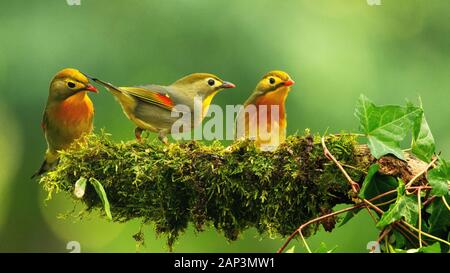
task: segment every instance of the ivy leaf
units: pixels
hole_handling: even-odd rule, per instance
[[[368,190],[370,195],[371,193],[371,184],[375,184],[370,182],[374,181],[373,180],[374,175],[378,172],[379,168],[379,164],[374,164],[369,167],[368,172],[363,182],[359,195],[359,197],[366,199],[368,198],[366,193]]]
[[[369,169],[366,177],[363,183],[359,196],[365,199],[370,199],[386,192],[397,189],[398,184],[397,180],[391,176],[382,175],[378,173],[379,168],[379,164],[373,164]],[[381,203],[386,202],[392,199],[395,193],[392,193],[392,195],[388,195],[378,199],[375,203]],[[388,209],[388,205],[384,205],[384,206],[379,207],[384,210]]]
[[[85,189],[87,184],[87,179],[83,177],[81,177],[76,181],[74,189],[74,195],[79,199],[83,197],[85,193]]]
[[[410,253],[441,253],[441,248],[439,242],[437,242],[433,244],[428,246],[423,247],[416,249],[410,249],[405,252]]]
[[[437,242],[433,244],[428,246],[423,247],[418,249],[419,251],[419,253],[441,253],[441,247],[439,242]]]
[[[432,187],[431,194],[438,196],[444,196],[448,194],[449,190],[448,190],[450,178],[450,164],[444,160],[441,160],[439,166],[435,168],[428,172],[427,178],[429,183]]]
[[[412,153],[416,155],[420,159],[426,162],[431,162],[432,157],[435,152],[435,141],[428,124],[422,109],[422,114],[418,118],[414,120],[413,128],[412,149]],[[407,106],[413,108],[412,112],[415,107],[411,104]]]
[[[450,228],[450,210],[446,206],[441,198],[437,198],[437,199],[433,201],[431,205],[425,211],[430,214],[428,221],[429,227],[428,232],[434,235],[438,235],[439,236],[447,234],[447,233]],[[448,195],[444,198],[446,198],[447,203],[450,203],[450,195]]]
[[[399,249],[404,248],[406,244],[406,240],[404,236],[401,233],[394,229],[393,232],[393,233],[395,240],[395,248]]]
[[[387,176],[378,174],[379,168],[379,164],[374,164],[369,167],[368,172],[363,182],[359,195],[359,198],[370,199],[383,193],[396,189],[398,184],[397,180],[391,176]],[[339,227],[343,226],[345,224],[353,218],[361,209],[356,209],[358,210],[349,211],[344,218],[340,224]],[[381,203],[389,200],[392,197],[386,196],[377,200],[377,203]]]
[[[379,221],[376,226],[381,229],[390,224],[404,218],[405,221],[413,225],[416,225],[418,220],[418,208],[417,201],[415,196],[406,196],[405,191],[405,183],[400,179],[398,180],[397,197],[395,204],[390,205],[389,210],[384,213]]]
[[[387,140],[382,140],[374,136],[368,135],[368,141],[369,141],[368,145],[371,152],[374,157],[378,159],[385,155],[390,154],[391,154],[402,160],[404,160],[405,159],[401,148],[399,142]]]
[[[339,226],[340,227],[342,227],[344,225],[354,217],[361,209],[360,208],[358,209],[347,212],[345,217],[344,218],[341,222]]]
[[[112,220],[112,217],[110,209],[110,205],[105,191],[102,185],[98,180],[94,178],[90,178],[89,182],[90,182],[96,191],[103,204],[106,215],[109,220]]]
[[[371,152],[375,158],[379,158],[387,154],[393,154],[398,158],[404,160],[404,156],[400,147],[400,143],[412,129],[413,123],[423,112],[421,108],[412,106],[406,107],[387,105],[389,106],[377,106],[371,102],[368,98],[361,94],[355,113],[355,116],[360,120],[360,131],[366,135],[368,139],[368,145]]]

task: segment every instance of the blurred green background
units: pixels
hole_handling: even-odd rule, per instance
[[[58,218],[74,209],[71,199],[62,194],[44,204],[45,194],[36,181],[28,179],[40,165],[46,145],[39,123],[47,96],[49,81],[57,71],[65,67],[72,67],[120,85],[134,85],[148,83],[168,84],[190,72],[211,72],[237,84],[238,88],[219,93],[214,102],[219,105],[243,103],[261,76],[269,70],[280,69],[287,71],[297,83],[287,101],[289,134],[309,128],[314,132],[356,130],[358,121],[352,116],[359,93],[364,93],[377,103],[402,104],[406,98],[416,101],[421,96],[438,148],[447,158],[450,151],[450,100],[450,1],[381,0],[381,6],[369,6],[365,0],[338,1],[258,0],[204,0],[142,1],[81,0],[81,6],[69,6],[65,0],[41,1],[14,0],[0,2],[0,125],[0,252],[68,252],[65,245],[70,241],[79,241],[83,252],[135,252],[136,248],[132,235],[139,231],[139,221],[122,224],[110,223],[94,214],[81,221],[75,221],[73,217]],[[228,243],[222,235],[211,229],[199,235],[190,228],[173,249],[178,252],[274,252],[283,242],[282,238],[261,237],[249,229],[238,242]],[[331,248],[337,245],[337,252],[367,252],[366,243],[377,238],[377,231],[366,213],[361,213],[347,225],[331,233],[321,232],[308,240],[313,250],[324,242]],[[95,129],[105,128],[117,140],[133,140],[133,127],[110,94],[102,90],[100,94],[91,96],[96,106]],[[138,249],[142,252],[156,252],[167,251],[164,238],[156,238],[151,227],[145,227],[146,246]],[[298,240],[296,251],[304,251]]]

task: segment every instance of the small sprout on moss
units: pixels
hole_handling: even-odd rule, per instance
[[[84,196],[87,183],[87,179],[83,177],[79,178],[75,184],[74,194],[75,196],[76,197],[80,199]]]

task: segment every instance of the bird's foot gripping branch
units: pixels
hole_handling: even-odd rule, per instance
[[[450,212],[448,186],[450,175],[450,164],[434,155],[434,142],[421,108],[409,104],[405,106],[376,106],[363,96],[357,107],[356,115],[360,121],[361,132],[354,134],[311,136],[308,131],[302,136],[290,136],[274,153],[257,150],[252,141],[238,141],[226,148],[218,142],[208,145],[197,142],[187,142],[162,145],[158,142],[113,142],[107,134],[92,135],[76,148],[61,152],[60,164],[40,179],[50,198],[53,192],[63,191],[86,204],[86,210],[101,209],[110,220],[124,222],[138,217],[145,223],[154,223],[157,232],[166,235],[170,247],[190,223],[200,232],[207,227],[213,227],[224,234],[228,240],[236,240],[244,229],[254,227],[261,233],[288,237],[287,242],[278,250],[283,252],[292,239],[298,236],[303,239],[312,234],[321,226],[330,232],[339,220],[345,225],[358,211],[369,213],[380,232],[378,240],[384,252],[448,252],[449,246]],[[411,131],[412,147],[407,151],[401,150],[400,143]],[[348,204],[347,209],[332,211],[337,204]],[[343,219],[338,218],[341,213],[348,213]],[[360,144],[366,137],[368,145]],[[134,236],[140,240],[143,236]]]

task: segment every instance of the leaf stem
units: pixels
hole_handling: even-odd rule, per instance
[[[444,240],[438,237],[432,235],[428,233],[422,231],[421,233],[425,236],[435,240],[441,242],[450,246],[450,242]],[[410,228],[417,232],[419,232],[419,230],[412,225],[402,220],[401,222]]]
[[[443,202],[449,211],[450,211],[450,207],[446,200],[445,196],[442,196],[442,198]]]
[[[419,247],[422,248],[422,225],[421,208],[421,198],[420,193],[421,195],[421,189],[419,188],[417,192],[418,211],[418,229],[419,243]]]
[[[385,202],[374,204],[374,205],[378,207],[381,206],[389,204],[396,201],[396,199],[392,199],[390,200]]]

